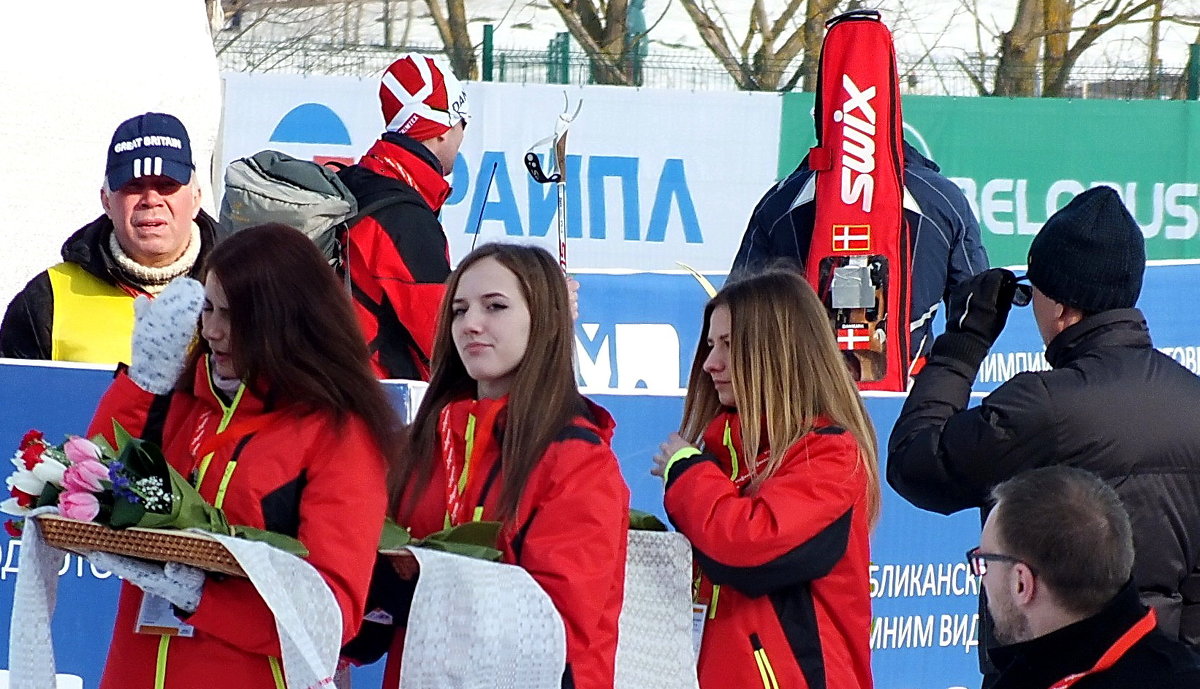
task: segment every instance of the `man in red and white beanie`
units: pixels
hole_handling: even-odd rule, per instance
[[[468,123],[466,95],[461,84],[443,59],[410,52],[392,63],[381,78],[380,101],[386,130],[356,165],[345,168],[338,174],[355,196],[360,208],[384,203],[348,230],[349,270],[359,320],[371,350],[373,366],[380,378],[428,379],[437,313],[450,269],[447,240],[437,215],[451,190],[445,178],[452,171]]]

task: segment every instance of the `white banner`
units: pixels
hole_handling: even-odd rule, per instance
[[[523,156],[533,143],[552,134],[566,96],[572,110],[581,99],[584,105],[568,136],[568,260],[574,270],[675,270],[679,260],[705,272],[727,272],[753,206],[776,178],[781,103],[778,94],[694,92],[587,86],[529,85],[475,82],[466,85],[472,118],[451,181],[454,190],[443,211],[443,223],[450,238],[452,260],[457,261],[477,241],[536,241],[556,252],[555,185],[537,185],[524,169]],[[225,117],[220,157],[221,169],[232,160],[270,147],[301,158],[357,160],[383,130],[375,79],[229,74],[225,77]]]

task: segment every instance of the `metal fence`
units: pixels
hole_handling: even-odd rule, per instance
[[[412,50],[429,53],[443,53],[442,46],[422,45],[395,46],[338,44],[303,41],[231,41],[218,36],[216,42],[223,71],[377,76],[401,53]],[[1185,70],[1183,66],[1164,66],[1151,75],[1145,65],[1075,65],[1063,96],[1077,98],[1163,99],[1184,97]],[[912,60],[900,55],[898,61],[902,92],[909,94],[975,96],[992,87],[997,65],[994,57],[963,60],[944,57]],[[737,90],[737,83],[715,56],[680,53],[649,54],[621,67],[633,84],[641,87],[695,90]],[[492,52],[491,79],[500,82],[594,84],[592,61],[579,50],[560,50],[550,46],[546,50],[498,49]],[[778,67],[782,88],[787,89],[799,64],[799,60]],[[475,55],[482,79],[482,55]],[[1040,84],[1040,73],[1033,79]]]

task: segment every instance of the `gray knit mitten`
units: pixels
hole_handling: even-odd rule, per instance
[[[90,562],[98,568],[108,570],[148,593],[164,598],[177,608],[188,613],[194,612],[198,606],[202,593],[206,575],[203,570],[179,563],[169,562],[165,565],[103,552],[92,552],[87,555]]]
[[[145,391],[160,395],[171,392],[184,367],[188,349],[195,336],[198,320],[205,297],[203,284],[191,278],[181,277],[174,280],[153,301],[141,295],[134,301],[135,321],[132,338],[132,361],[128,371],[129,378]]]

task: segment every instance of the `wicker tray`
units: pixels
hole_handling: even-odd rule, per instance
[[[115,530],[100,524],[69,519],[55,515],[42,515],[37,517],[45,541],[52,546],[82,555],[89,551],[99,551],[160,562],[178,562],[210,571],[241,577],[247,576],[231,553],[217,541],[198,533],[170,530],[134,528],[123,530]]]

